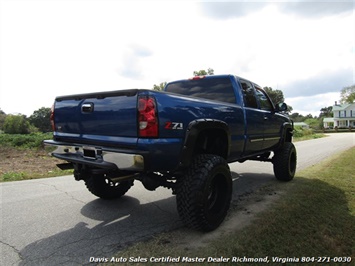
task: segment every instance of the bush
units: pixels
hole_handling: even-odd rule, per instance
[[[3,127],[4,132],[8,134],[25,134],[29,133],[29,129],[30,125],[25,116],[23,115],[7,115],[4,122]]]
[[[51,108],[47,108],[43,107],[33,112],[35,113],[33,113],[29,118],[29,122],[41,132],[50,132],[52,129],[50,119],[51,112]]]
[[[19,148],[39,148],[43,147],[43,143],[42,145],[43,140],[52,138],[52,133],[34,133],[30,134],[0,134],[0,146],[14,147]]]
[[[297,137],[302,137],[312,135],[314,133],[312,129],[300,127],[301,126],[297,126],[295,127],[294,128],[294,135],[292,136]]]

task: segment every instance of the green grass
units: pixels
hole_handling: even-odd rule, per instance
[[[282,189],[284,192],[271,208],[259,214],[254,222],[242,230],[237,231],[214,240],[205,247],[195,250],[190,250],[183,246],[176,246],[167,245],[164,239],[171,239],[173,233],[167,233],[156,236],[153,240],[135,245],[117,254],[116,257],[146,257],[183,256],[208,258],[223,256],[227,258],[239,257],[263,258],[268,256],[271,265],[296,265],[289,263],[272,263],[272,257],[295,257],[301,259],[307,257],[318,259],[318,257],[352,257],[352,264],[355,260],[355,176],[353,164],[355,160],[355,147],[345,152],[319,164],[298,173],[294,180],[289,183],[276,183],[275,189]],[[332,262],[326,263],[312,263],[310,258],[309,263],[304,265],[350,265],[351,263],[344,264]],[[135,265],[156,265],[150,262]],[[246,263],[250,265],[260,265],[260,263]],[[236,265],[230,262],[222,265]]]
[[[34,179],[45,178],[61,176],[67,175],[71,175],[73,174],[73,170],[62,170],[58,169],[54,169],[43,174],[39,173],[34,173],[26,171],[18,172],[7,172],[1,175],[0,176],[0,182],[17,181],[27,180]]]
[[[0,182],[12,181],[23,180],[27,179],[28,174],[24,172],[7,172],[0,176]]]
[[[293,142],[295,142],[307,140],[316,139],[326,137],[326,135],[321,133],[314,133],[314,134],[302,136],[300,137],[295,137],[293,138]]]

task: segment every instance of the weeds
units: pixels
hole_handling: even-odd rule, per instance
[[[0,134],[0,146],[7,147],[12,147],[24,149],[42,148],[43,146],[43,140],[50,139],[52,139],[52,133],[34,133],[30,134]]]

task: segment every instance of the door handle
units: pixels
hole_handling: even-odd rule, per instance
[[[82,112],[85,113],[90,113],[94,111],[94,104],[92,103],[84,103],[81,107]]]

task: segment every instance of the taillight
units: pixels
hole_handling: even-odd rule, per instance
[[[151,97],[141,96],[138,100],[138,125],[139,129],[138,129],[140,138],[141,137],[158,137],[158,121],[155,98]]]
[[[51,108],[50,119],[51,126],[53,131],[55,131],[55,127],[54,116],[54,103]]]

